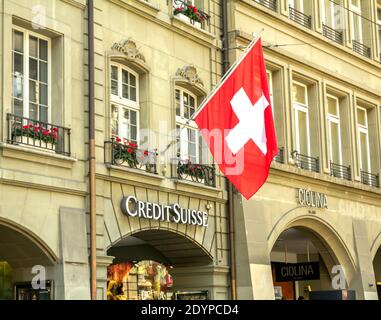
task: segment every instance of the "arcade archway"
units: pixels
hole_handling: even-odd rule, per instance
[[[46,245],[35,236],[26,230],[11,224],[6,224],[0,220],[0,300],[10,300],[14,299],[21,300],[32,300],[53,299],[53,287],[52,283],[48,277],[47,269],[54,265],[56,258]],[[47,282],[39,289],[33,288],[31,282],[34,276],[41,273],[41,279]]]
[[[374,272],[376,281],[378,297],[379,300],[381,300],[381,246],[376,253],[376,254],[373,261]]]
[[[340,265],[339,260],[335,253],[325,240],[314,231],[305,227],[295,226],[287,229],[280,234],[273,247],[270,255],[271,259],[274,288],[276,299],[288,300],[307,299],[350,299],[355,298],[351,292],[341,290],[348,287],[344,274],[339,284],[337,281],[332,282],[332,277],[337,274],[335,268]]]
[[[209,265],[213,260],[208,251],[193,240],[182,234],[166,230],[145,230],[125,237],[110,247],[107,251],[108,256],[115,257],[112,264],[108,268],[108,299],[133,300],[169,300],[178,298],[207,299],[208,294],[196,277],[192,279],[192,273],[186,274],[178,271],[191,268],[197,268]]]

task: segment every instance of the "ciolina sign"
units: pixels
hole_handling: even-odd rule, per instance
[[[135,196],[129,196],[122,199],[121,204],[121,209],[124,214],[128,216],[148,219],[160,221],[173,222],[180,224],[186,224],[207,227],[208,225],[208,213],[196,210],[181,208],[179,204],[166,205],[162,205],[155,203],[139,201]]]
[[[299,204],[303,206],[320,208],[324,209],[328,209],[328,206],[327,197],[325,194],[313,191],[306,189],[298,189],[298,200]]]

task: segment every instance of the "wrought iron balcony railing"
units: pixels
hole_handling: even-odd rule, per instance
[[[57,125],[28,118],[9,113],[7,116],[7,124],[8,128],[7,142],[11,144],[29,146],[60,154],[67,156],[71,156],[71,150],[70,137],[71,129]]]
[[[126,166],[134,169],[138,169],[153,174],[157,174],[157,153],[145,150],[139,149],[137,145],[131,142],[125,143],[117,142],[114,137],[109,141],[105,141],[104,146],[104,155],[105,163],[118,166]]]
[[[324,24],[323,25],[323,36],[339,44],[343,44],[343,32],[341,31],[336,30]]]
[[[291,6],[289,6],[289,18],[295,22],[309,29],[312,29],[312,17],[311,15],[307,15],[295,9]]]
[[[319,173],[320,171],[319,157],[313,157],[301,154],[295,151],[291,154],[292,157],[295,161],[295,165],[300,168],[304,170],[306,170]]]
[[[353,51],[354,51],[368,58],[372,57],[371,56],[371,49],[363,44],[355,40],[352,40],[353,44]]]
[[[284,152],[284,147],[280,147],[278,150],[278,154],[274,159],[275,162],[283,164],[285,163]]]
[[[361,170],[361,183],[367,185],[372,186],[378,188],[380,187],[380,181],[379,176],[380,175],[367,172]]]
[[[277,11],[278,1],[276,0],[255,0],[255,2],[256,2],[271,10],[276,12]]]
[[[331,160],[330,165],[330,175],[334,177],[343,179],[351,181],[352,179],[351,171],[351,167],[349,166],[344,166],[339,164],[333,163]]]
[[[215,165],[208,165],[196,164],[192,163],[188,160],[181,160],[178,158],[174,158],[176,159],[172,159],[172,168],[171,175],[172,173],[172,178],[176,178],[180,180],[185,180],[203,184],[210,187],[216,187],[216,172]]]
[[[210,15],[196,7],[197,6],[193,6],[191,2],[186,0],[173,0],[173,13],[176,17],[176,15],[180,15],[185,16],[189,18],[189,22],[193,24],[198,23],[200,23],[202,27],[203,26],[205,22],[209,23],[210,17]]]

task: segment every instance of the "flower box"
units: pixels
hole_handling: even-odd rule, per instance
[[[179,19],[189,24],[193,25],[201,30],[202,26],[201,22],[195,21],[193,20],[189,17],[184,14],[180,14],[182,13],[176,15]]]
[[[23,145],[27,145],[32,147],[34,148],[43,149],[47,151],[54,152],[55,152],[56,146],[53,144],[49,142],[45,142],[42,140],[38,139],[34,139],[30,137],[24,136],[16,136],[15,138],[15,142]]]

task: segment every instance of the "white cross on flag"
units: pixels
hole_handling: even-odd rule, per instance
[[[230,180],[246,199],[250,199],[261,187],[267,179],[271,163],[278,150],[266,74],[266,69],[263,56],[261,40],[257,39],[249,47],[246,53],[208,99],[201,106],[194,119],[200,129],[203,136],[220,169],[225,175]]]

